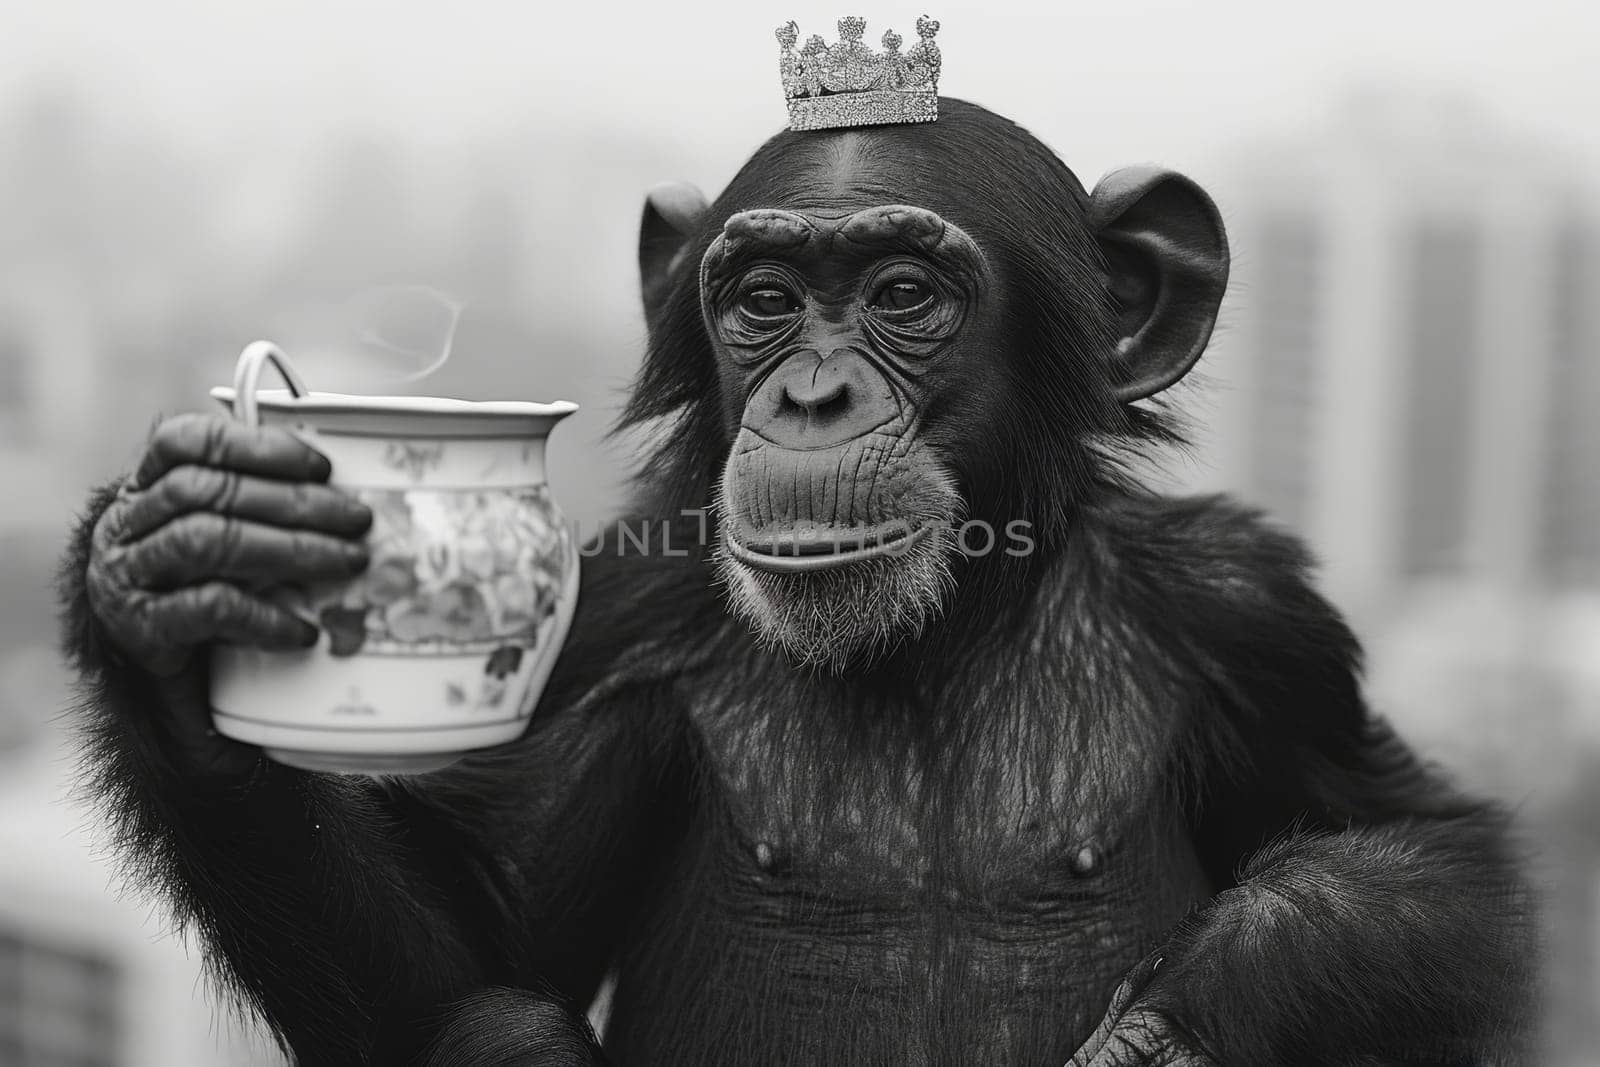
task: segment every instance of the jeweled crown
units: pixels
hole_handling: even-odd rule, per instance
[[[882,54],[862,42],[867,20],[859,17],[842,17],[838,23],[839,41],[829,47],[819,35],[812,35],[796,53],[798,25],[792,20],[775,31],[780,45],[780,72],[788,106],[790,130],[807,130],[874,125],[928,122],[937,120],[937,85],[942,58],[934,39],[940,23],[923,15],[915,23],[919,41],[903,54],[900,50],[903,39],[891,29],[882,36]]]

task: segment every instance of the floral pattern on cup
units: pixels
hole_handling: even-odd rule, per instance
[[[553,614],[562,591],[564,570],[573,560],[571,538],[544,486],[513,490],[357,490],[356,495],[374,511],[374,522],[367,539],[371,554],[369,568],[360,578],[338,587],[321,599],[318,614],[336,656],[364,651],[381,653],[480,652],[508,655],[499,650],[536,648],[539,627]]]
[[[420,482],[431,472],[438,468],[444,457],[445,446],[442,442],[424,443],[397,440],[389,443],[385,450],[383,458],[384,465],[391,469],[408,473],[413,481]]]

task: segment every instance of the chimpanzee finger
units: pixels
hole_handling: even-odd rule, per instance
[[[185,465],[211,466],[264,477],[292,481],[326,482],[332,472],[328,459],[280,426],[251,427],[221,414],[185,413],[163,421],[152,435],[132,482],[135,488],[147,488],[170,469]]]
[[[1163,962],[1163,953],[1159,950],[1150,953],[1131,968],[1114,992],[1108,1007],[1095,1031],[1083,1043],[1065,1067],[1103,1067],[1105,1051],[1117,1027],[1137,997],[1144,991]]]
[[[225,582],[213,581],[149,598],[144,607],[149,634],[167,647],[188,647],[219,640],[228,643],[275,649],[309,648],[318,638],[317,628],[280,607]]]
[[[282,527],[308,529],[351,538],[365,533],[371,525],[372,511],[353,496],[327,486],[303,481],[293,482],[254,477],[212,467],[181,465],[168,471],[146,489],[130,496],[120,520],[119,539],[124,544],[144,537],[171,520],[188,514],[210,512]]]
[[[167,523],[142,540],[118,550],[124,555],[122,566],[134,586],[151,590],[167,590],[223,578],[259,587],[354,577],[369,563],[367,547],[357,542],[304,530],[292,530],[204,512],[183,515]]]

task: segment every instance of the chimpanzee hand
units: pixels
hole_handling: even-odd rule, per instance
[[[273,648],[306,647],[316,640],[316,627],[259,595],[269,587],[355,576],[367,565],[367,550],[357,539],[371,526],[371,510],[349,495],[323,485],[332,472],[327,459],[282,428],[250,428],[221,415],[180,415],[165,421],[155,430],[138,469],[96,524],[86,583],[92,609],[112,642],[152,675],[173,676],[187,664],[196,647],[215,640]]]
[[[332,471],[326,458],[282,428],[246,426],[219,414],[170,417],[155,430],[137,470],[95,525],[85,581],[90,607],[111,643],[140,669],[162,681],[163,692],[182,693],[199,721],[207,719],[192,673],[185,671],[198,647],[217,640],[269,648],[307,647],[316,641],[317,628],[261,595],[271,587],[355,576],[367,565],[367,549],[358,539],[371,525],[371,511],[353,497],[324,485]]]
[[[1219,1067],[1215,1060],[1195,1047],[1183,1032],[1159,1012],[1138,1006],[1138,997],[1150,981],[1161,961],[1160,954],[1153,954],[1136,966],[1119,986],[1101,1023],[1065,1067]]]

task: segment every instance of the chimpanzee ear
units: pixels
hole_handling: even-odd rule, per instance
[[[639,252],[642,291],[646,320],[653,321],[668,293],[671,273],[695,232],[708,205],[706,198],[696,186],[686,182],[677,182],[657,186],[647,194],[640,227]]]
[[[1123,403],[1148,397],[1175,383],[1198,361],[1211,336],[1229,274],[1229,251],[1222,219],[1213,201],[1196,183],[1178,173],[1154,167],[1130,167],[1111,172],[1098,183],[1091,194],[1087,217],[1099,240],[1110,269],[1109,285],[1118,310],[1120,340],[1117,350],[1116,396]]]

